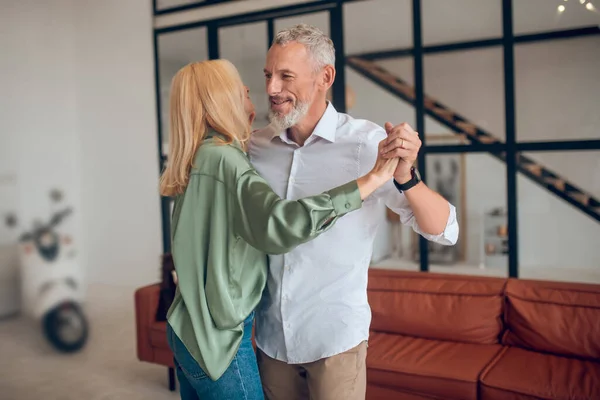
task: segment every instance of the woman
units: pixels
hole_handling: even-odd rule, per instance
[[[392,177],[398,160],[378,159],[370,174],[321,194],[296,201],[281,200],[251,166],[245,152],[250,133],[250,123],[253,118],[253,108],[237,71],[232,64],[224,59],[188,64],[173,77],[170,104],[170,151],[167,166],[161,178],[161,195],[175,197],[172,226],[172,252],[178,279],[177,293],[168,313],[167,338],[174,354],[182,399],[263,399],[262,388],[251,340],[253,314],[266,283],[268,254],[284,253],[324,232],[345,214],[361,207],[363,200]]]

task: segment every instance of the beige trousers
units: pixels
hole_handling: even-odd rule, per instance
[[[290,364],[270,358],[257,348],[257,358],[264,392],[267,400],[364,400],[366,393],[366,365],[367,343],[362,341],[358,346],[343,353],[307,364]]]

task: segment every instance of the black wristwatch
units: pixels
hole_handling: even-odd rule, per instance
[[[416,185],[420,182],[421,182],[421,177],[417,169],[413,167],[411,169],[411,179],[407,182],[402,184],[398,183],[395,179],[393,180],[394,184],[398,190],[402,192],[410,189]]]

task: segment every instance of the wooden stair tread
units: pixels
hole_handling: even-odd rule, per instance
[[[533,163],[529,164],[525,163],[521,166],[533,174],[539,177],[541,177],[542,173],[542,168],[540,165]]]
[[[555,178],[545,178],[545,180],[549,183],[550,183],[558,189],[564,192],[566,188],[566,183],[563,179]]]
[[[456,122],[456,124],[460,129],[467,133],[471,135],[476,135],[478,130],[476,126],[469,122],[460,121]]]
[[[488,135],[478,135],[477,138],[478,141],[485,144],[497,143],[498,141],[498,139]]]
[[[425,97],[424,102],[424,104],[425,108],[430,109],[432,109],[436,107],[436,102],[438,102],[434,99],[429,97]]]
[[[451,122],[454,122],[454,112],[448,110],[443,108],[435,107],[431,110],[440,117]]]
[[[590,196],[587,194],[579,192],[568,192],[569,196],[575,199],[582,204],[586,206],[590,205],[589,204]]]

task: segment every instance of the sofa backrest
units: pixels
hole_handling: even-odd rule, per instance
[[[368,296],[372,312],[371,330],[394,333],[411,336],[468,343],[491,344],[498,343],[502,334],[503,292],[507,279],[464,276],[377,269],[369,269]]]
[[[546,282],[510,279],[506,288],[506,303],[505,320],[507,328],[502,340],[503,344],[515,346],[535,351],[595,360],[600,360],[600,285],[595,285],[555,282]]]

